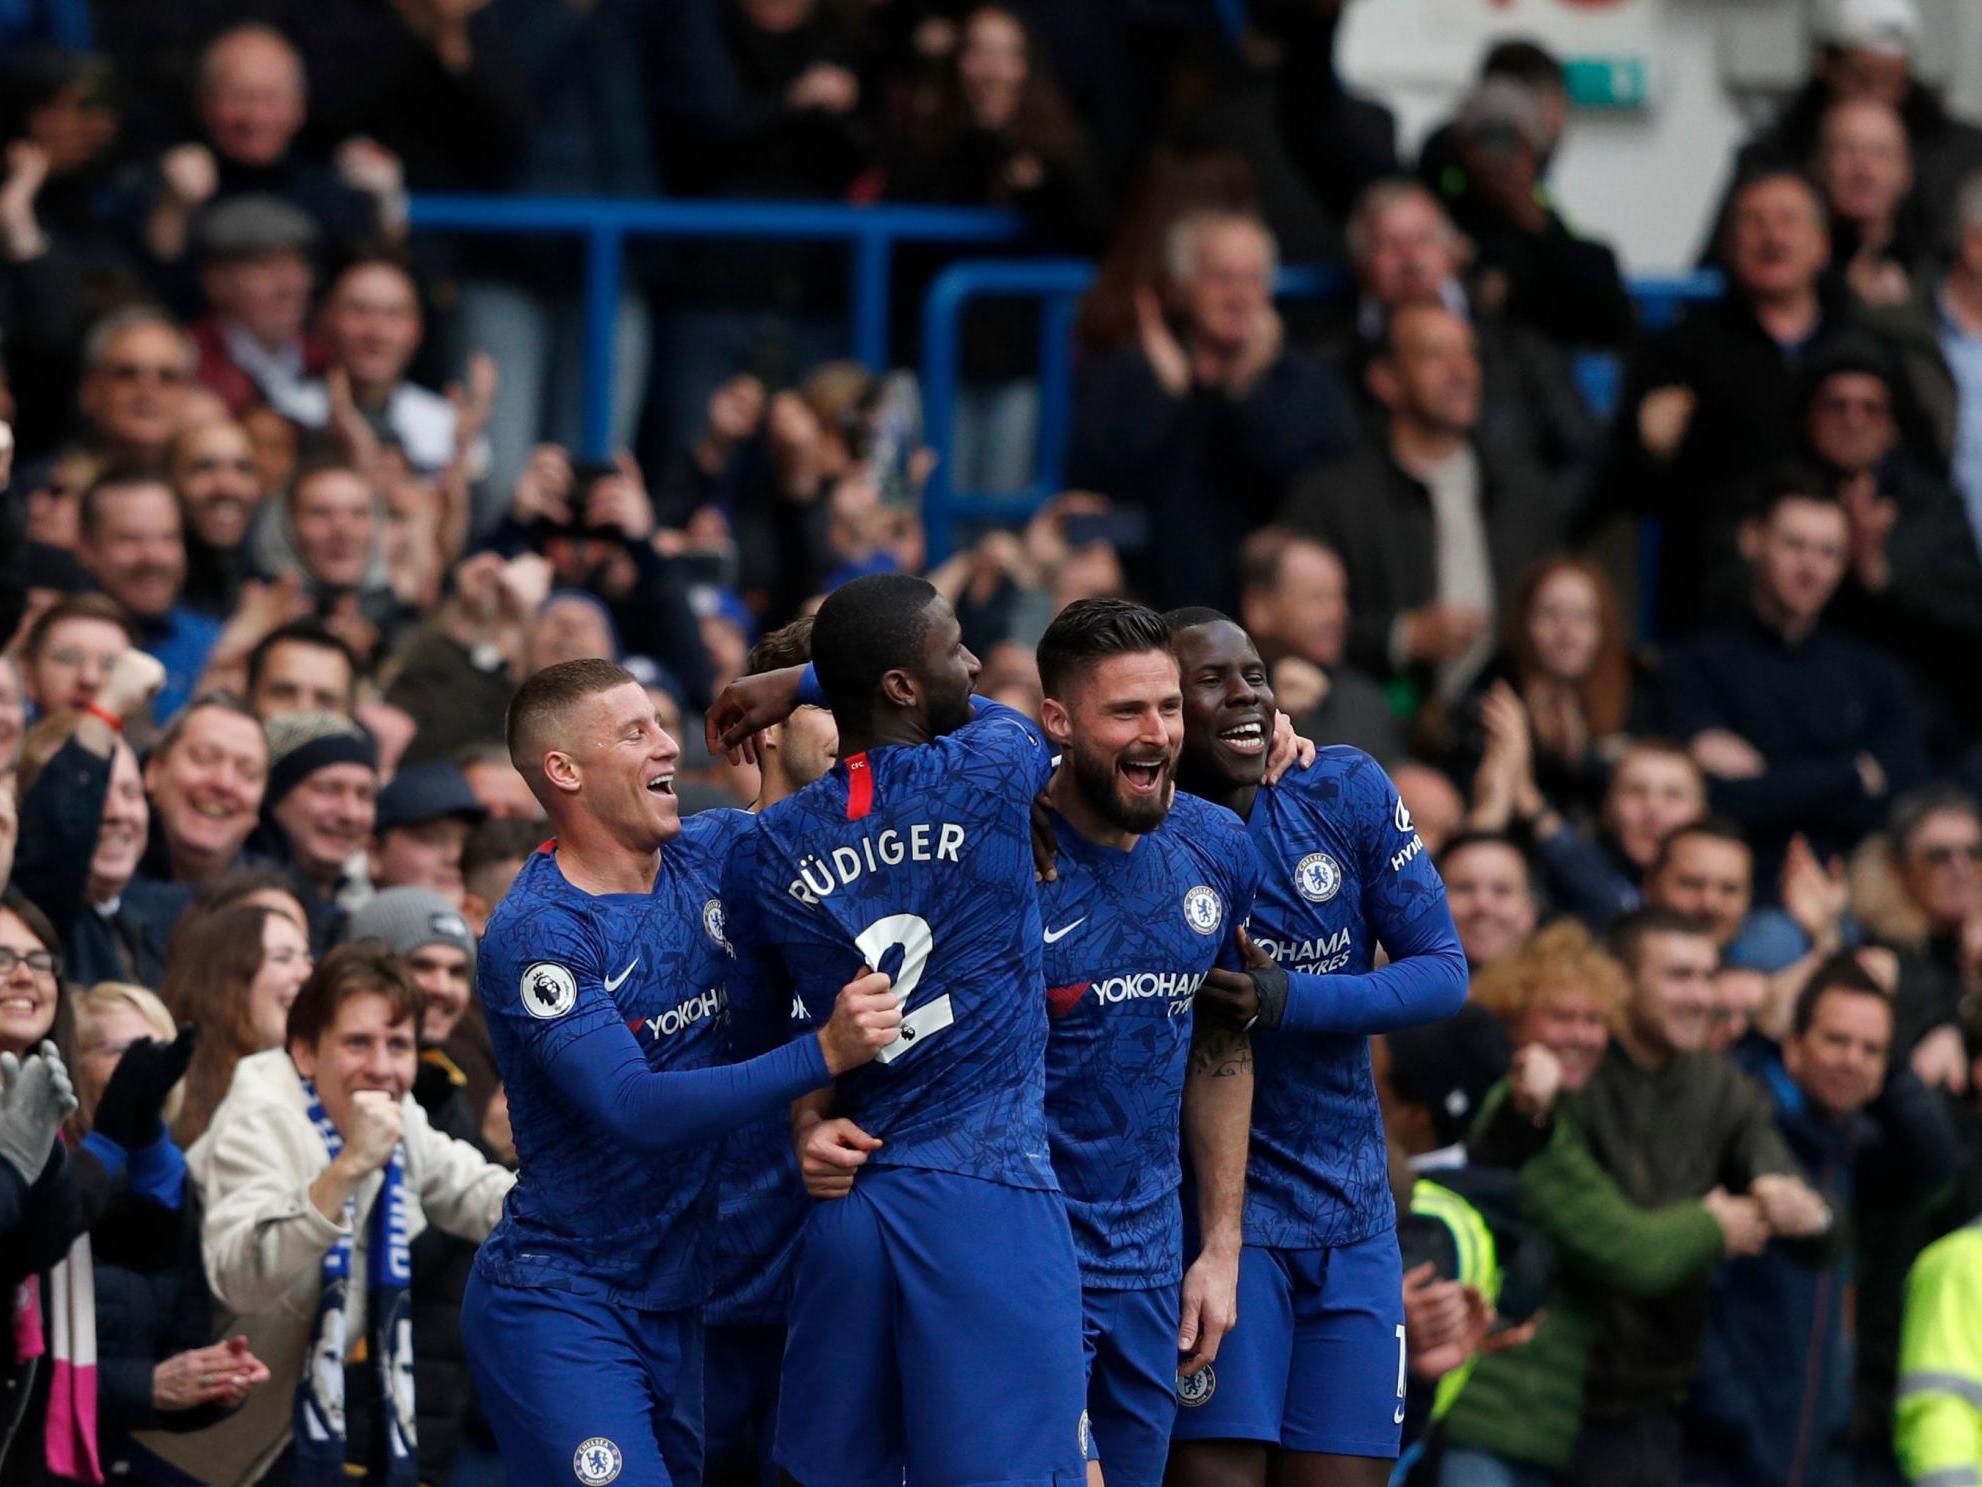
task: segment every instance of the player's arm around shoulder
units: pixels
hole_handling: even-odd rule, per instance
[[[517,1175],[488,1158],[474,1146],[435,1130],[411,1094],[403,1098],[404,1134],[408,1181],[428,1222],[457,1237],[478,1243],[493,1229],[502,1212],[503,1202]]]
[[[956,745],[978,756],[997,761],[1014,771],[1013,790],[1021,790],[1027,803],[1050,783],[1056,752],[1039,723],[1013,707],[982,696],[971,697],[973,720],[951,737]]]

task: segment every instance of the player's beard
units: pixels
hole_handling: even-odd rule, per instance
[[[926,722],[932,738],[944,737],[968,725],[973,719],[969,686],[967,681],[963,692],[951,697],[930,696],[927,702]]]
[[[1102,819],[1121,831],[1140,836],[1156,830],[1166,817],[1174,796],[1174,760],[1164,759],[1160,792],[1146,799],[1124,796],[1116,766],[1119,756],[1093,754],[1072,743],[1067,750],[1071,757],[1075,787],[1085,802]]]

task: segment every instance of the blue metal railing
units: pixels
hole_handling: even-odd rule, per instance
[[[888,360],[891,274],[895,244],[913,242],[977,245],[1010,242],[1024,235],[1024,220],[1014,212],[989,208],[697,200],[624,200],[422,194],[411,198],[411,221],[414,229],[459,233],[573,237],[582,241],[585,257],[583,358],[584,376],[583,454],[595,460],[609,455],[614,322],[624,274],[625,245],[629,238],[718,238],[840,241],[850,245],[852,355],[867,365],[879,367]]]
[[[1072,415],[1072,321],[1079,299],[1092,282],[1095,266],[1081,259],[1037,260],[965,260],[950,265],[933,279],[923,304],[921,377],[927,438],[941,457],[924,496],[923,515],[932,563],[951,552],[960,520],[1022,515],[1062,485]],[[984,298],[1029,298],[1041,300],[1039,402],[1033,484],[1021,491],[992,495],[955,490],[949,465],[960,385],[963,317],[972,303]],[[1722,284],[1718,273],[1702,273],[1635,280],[1632,288],[1644,329],[1658,330],[1673,322],[1685,304],[1718,295]],[[1281,298],[1323,298],[1347,292],[1349,280],[1337,266],[1283,267],[1275,288]],[[1620,371],[1616,356],[1598,353],[1577,358],[1578,387],[1607,416],[1615,400]]]
[[[941,458],[924,503],[932,559],[948,553],[959,517],[1018,514],[1060,485],[1071,427],[1072,325],[1078,302],[1094,277],[1090,262],[1066,259],[984,259],[953,263],[931,282],[922,310],[922,379],[929,438]],[[575,237],[585,249],[582,452],[590,459],[609,454],[614,329],[628,239],[769,239],[844,242],[850,249],[851,353],[876,369],[889,359],[893,248],[904,241],[974,246],[1012,243],[1024,237],[1024,220],[1014,212],[993,208],[703,200],[632,200],[416,194],[411,203],[412,226],[426,232]],[[960,379],[963,316],[969,304],[986,296],[1040,300],[1040,416],[1032,488],[1000,497],[954,491],[949,463]],[[1683,305],[1718,293],[1718,275],[1704,273],[1634,281],[1642,327],[1654,331],[1673,321]],[[1321,297],[1345,291],[1348,282],[1337,267],[1292,267],[1281,270],[1277,292],[1291,297]],[[1578,364],[1579,383],[1600,409],[1616,399],[1616,359],[1595,356]]]
[[[968,260],[947,266],[931,283],[922,310],[921,385],[926,439],[940,456],[923,498],[924,523],[932,563],[950,554],[959,518],[1023,513],[1060,487],[1066,460],[1072,413],[1072,327],[1079,300],[1093,281],[1096,266],[1078,258],[1026,260]],[[950,464],[960,383],[963,315],[973,301],[990,297],[1041,299],[1039,399],[1033,484],[1021,491],[992,496],[955,491]],[[1314,298],[1342,292],[1347,281],[1339,269],[1328,266],[1282,268],[1275,290],[1282,297]]]

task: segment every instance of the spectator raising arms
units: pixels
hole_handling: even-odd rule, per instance
[[[1263,222],[1249,213],[1219,209],[1189,210],[1166,227],[1162,280],[1136,289],[1137,343],[1084,362],[1075,395],[1072,470],[1074,483],[1140,507],[1165,540],[1153,547],[1141,583],[1159,607],[1201,601],[1230,604],[1237,594],[1237,574],[1225,537],[1269,519],[1293,477],[1313,461],[1344,449],[1353,436],[1353,416],[1332,374],[1304,352],[1286,345],[1283,325],[1271,299],[1278,248]]]
[[[239,1328],[273,1376],[239,1413],[203,1432],[146,1438],[147,1447],[190,1470],[226,1482],[253,1482],[273,1469],[291,1481],[312,1458],[404,1473],[414,1447],[409,1246],[429,1224],[477,1241],[493,1226],[515,1177],[466,1144],[436,1132],[412,1096],[419,994],[403,965],[374,941],[342,947],[312,973],[290,1011],[285,1046],[243,1058],[206,1134],[191,1150],[188,1169],[205,1208],[201,1251],[227,1326]]]

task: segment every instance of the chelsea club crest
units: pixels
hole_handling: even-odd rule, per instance
[[[590,1487],[603,1487],[620,1477],[623,1462],[622,1453],[612,1440],[602,1437],[593,1437],[582,1442],[574,1453],[573,1472],[578,1481]]]
[[[1201,935],[1209,936],[1215,934],[1222,923],[1223,911],[1221,900],[1213,889],[1205,885],[1197,885],[1188,890],[1183,899],[1183,914],[1191,929]]]
[[[710,899],[705,903],[702,913],[703,926],[708,936],[727,953],[734,953],[726,935],[726,924],[723,906],[720,899]]]
[[[1176,1393],[1180,1405],[1187,1408],[1199,1407],[1211,1399],[1216,1389],[1216,1380],[1213,1367],[1208,1364],[1196,1373],[1189,1375],[1178,1373],[1176,1380]]]
[[[1342,871],[1337,861],[1329,853],[1316,851],[1299,860],[1296,870],[1297,888],[1302,897],[1317,903],[1327,902],[1335,896],[1342,883]]]

